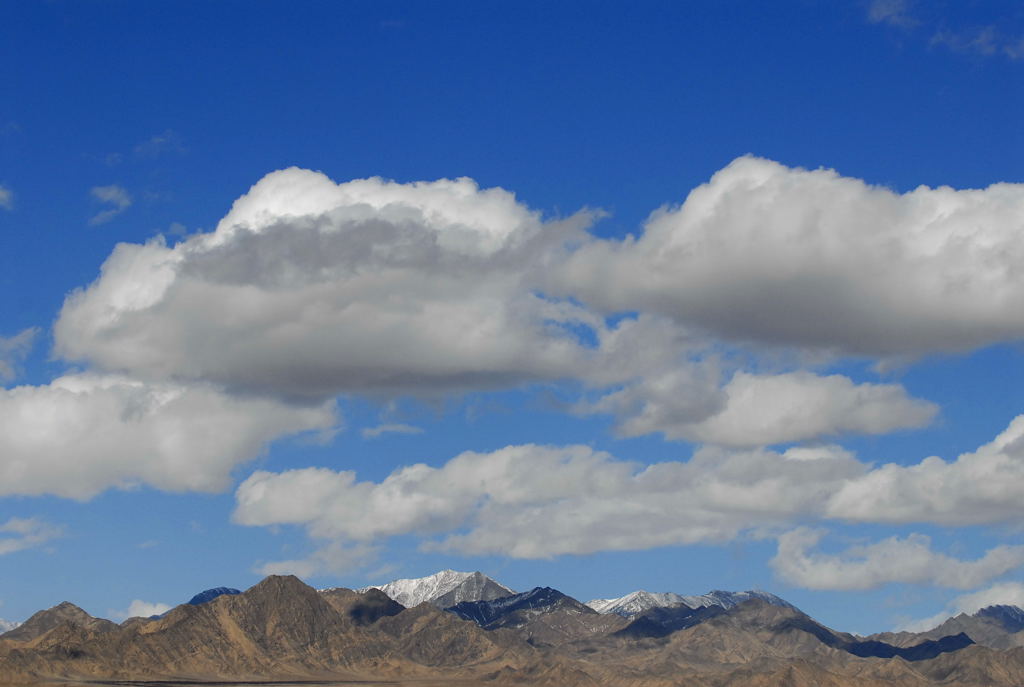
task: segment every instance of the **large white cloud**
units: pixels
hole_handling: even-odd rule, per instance
[[[914,355],[937,351],[960,351],[1024,337],[1024,291],[1017,268],[1024,258],[1024,184],[999,183],[980,190],[920,187],[903,195],[826,169],[804,170],[749,156],[737,159],[691,193],[680,207],[665,207],[651,215],[639,239],[590,242],[575,253],[553,287],[610,311],[645,311],[661,313],[728,338],[877,355]]]
[[[506,190],[479,188],[469,179],[403,184],[373,178],[336,184],[322,174],[293,168],[269,174],[237,201],[215,230],[170,247],[161,240],[117,246],[93,284],[68,296],[55,329],[56,352],[63,357],[146,380],[202,380],[236,391],[296,399],[325,399],[344,392],[385,396],[458,392],[564,379],[583,382],[600,400],[578,404],[577,411],[615,414],[624,435],[663,431],[668,437],[742,446],[795,441],[854,432],[874,434],[924,425],[936,411],[895,385],[856,385],[844,377],[820,377],[807,373],[760,376],[736,374],[723,390],[714,354],[716,342],[667,317],[639,313],[612,323],[569,298],[556,301],[537,290],[565,262],[573,241],[587,243],[582,230],[594,216],[585,212],[561,222],[544,222]]]
[[[777,555],[770,561],[774,570],[789,583],[811,589],[845,590],[868,589],[891,583],[925,584],[962,589],[975,588],[1024,565],[1024,546],[997,546],[977,560],[960,560],[932,550],[930,537],[914,534],[904,538],[894,536],[875,543],[854,546],[838,554],[809,551],[823,538],[824,530],[798,528],[779,536]]]
[[[589,355],[572,330],[580,319],[595,320],[578,306],[546,300],[532,291],[527,274],[541,269],[561,251],[562,243],[590,221],[587,215],[547,224],[503,189],[480,190],[470,179],[403,184],[370,179],[335,184],[322,174],[293,168],[269,174],[238,200],[213,233],[194,236],[171,248],[158,239],[145,245],[119,244],[94,284],[69,296],[54,330],[58,355],[144,378],[205,380],[238,389],[296,397],[326,398],[347,391],[398,393],[504,387],[528,381],[579,376]]]
[[[1019,522],[1019,468],[1002,450],[1024,426],[1024,415],[995,441],[967,457],[987,457],[979,466],[961,471],[932,457],[910,467],[884,466],[875,468],[838,447],[793,447],[784,452],[703,446],[687,461],[668,461],[645,466],[582,446],[512,446],[489,453],[466,452],[437,467],[419,464],[398,469],[381,482],[358,481],[354,472],[319,468],[253,473],[236,491],[235,523],[254,526],[300,525],[325,548],[308,559],[271,564],[265,570],[337,570],[352,558],[353,546],[372,547],[399,534],[418,536],[424,548],[474,555],[495,554],[529,558],[732,540],[741,536],[780,536],[775,569],[790,582],[813,588],[862,589],[892,582],[928,583],[967,590],[1024,565],[1024,546],[996,546],[978,561],[962,561],[932,550],[929,539],[921,535],[889,539],[834,555],[812,551],[822,534],[800,524],[839,519],[854,523],[886,521],[895,512],[901,521],[959,525],[996,521]],[[938,481],[908,479],[904,490],[887,488],[891,474],[933,469],[937,462],[947,470]],[[856,509],[839,510],[837,504],[857,504]]]
[[[831,499],[826,512],[830,516],[854,521],[895,523],[926,522],[957,526],[993,523],[1019,523],[1024,510],[1024,416],[1018,416],[996,439],[973,452],[963,454],[950,463],[933,456],[913,465],[886,464],[845,485]]]
[[[230,486],[232,468],[257,456],[270,441],[289,434],[312,430],[330,430],[336,422],[333,403],[304,408],[264,399],[229,396],[207,385],[145,384],[117,376],[80,374],[60,377],[47,386],[22,386],[0,391],[0,496],[50,494],[84,500],[106,489],[146,485],[169,491],[220,491]]]
[[[250,526],[304,525],[313,538],[330,542],[371,544],[396,535],[415,534],[427,538],[426,547],[470,554],[503,554],[521,558],[540,558],[605,550],[636,550],[666,545],[726,541],[747,530],[776,528],[803,514],[816,513],[841,481],[861,473],[865,467],[848,454],[836,448],[792,449],[783,454],[767,451],[731,452],[713,448],[700,449],[689,462],[667,462],[644,467],[583,446],[555,447],[516,445],[490,453],[465,452],[439,468],[419,464],[399,469],[379,483],[357,481],[354,472],[312,468],[275,473],[258,471],[238,486],[234,521]]]

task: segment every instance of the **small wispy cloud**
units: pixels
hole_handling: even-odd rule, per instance
[[[8,210],[12,210],[14,205],[14,194],[10,189],[4,186],[0,185],[0,208]]]
[[[22,518],[12,517],[0,526],[0,556],[40,546],[63,535],[63,528],[35,518]]]
[[[380,547],[363,543],[345,545],[336,541],[332,541],[312,552],[308,557],[300,559],[275,561],[258,564],[253,571],[263,575],[282,575],[293,574],[303,579],[323,574],[343,574],[364,568],[376,561]]]
[[[943,47],[958,53],[971,54],[986,57],[1003,56],[1013,60],[1024,59],[1024,36],[1012,38],[1005,35],[995,25],[987,25],[959,31],[941,30],[934,33],[930,41],[930,45]]]
[[[885,24],[906,28],[915,26],[920,23],[911,13],[909,0],[873,0],[868,7],[868,18],[870,22]]]
[[[422,428],[405,424],[382,424],[375,427],[368,428],[364,428],[361,432],[362,437],[366,439],[373,439],[389,433],[402,434],[420,434],[424,431]]]
[[[1024,60],[1024,34],[1019,35],[1007,30],[1001,22],[990,22],[951,30],[950,25],[957,26],[955,22],[946,17],[935,16],[934,9],[930,17],[914,11],[913,0],[871,0],[867,7],[867,18],[870,23],[892,26],[909,32],[916,29],[919,37],[923,38],[930,35],[928,46],[944,48],[957,53],[985,57],[1005,57],[1012,60]]]
[[[129,193],[121,186],[113,184],[106,186],[97,186],[90,189],[90,194],[101,203],[109,204],[111,207],[98,213],[89,220],[91,227],[108,222],[132,205],[132,199]]]
[[[133,152],[136,156],[143,157],[155,157],[168,152],[174,152],[181,153],[186,151],[182,137],[176,132],[168,128],[164,132],[157,134],[133,147]]]
[[[17,375],[18,364],[28,355],[40,330],[36,327],[26,329],[11,337],[0,337],[0,381],[9,381]]]

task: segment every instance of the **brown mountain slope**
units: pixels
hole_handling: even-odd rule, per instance
[[[430,606],[391,615],[396,609],[376,594],[362,595],[340,593],[326,598],[294,577],[269,577],[243,594],[221,597],[201,606],[181,605],[160,619],[99,634],[68,621],[39,638],[37,648],[14,649],[0,659],[0,673],[9,679],[63,678],[245,680],[318,678],[351,679],[388,676],[432,676],[440,665],[449,669],[444,672],[470,676],[528,664],[529,646],[516,651],[517,638],[486,631]]]
[[[623,681],[638,685],[660,680],[667,685],[683,674],[696,685],[716,686],[724,685],[895,685],[914,687],[936,684],[933,678],[918,669],[919,662],[909,662],[900,658],[861,657],[849,651],[859,645],[853,636],[829,630],[795,609],[774,606],[758,600],[751,600],[725,612],[710,615],[699,624],[662,636],[641,636],[619,633],[566,644],[559,649],[584,663],[586,671],[603,682]]]
[[[405,607],[394,601],[384,593],[377,589],[371,588],[364,592],[357,592],[350,589],[340,587],[319,592],[320,596],[339,612],[357,625],[364,625],[371,624],[383,617],[395,615],[403,611]]]
[[[98,632],[112,631],[118,627],[114,622],[100,618],[95,618],[82,609],[69,602],[65,601],[49,609],[37,612],[21,625],[6,633],[0,635],[0,639],[11,640],[19,642],[28,642],[39,637],[65,622],[72,622],[82,627]]]
[[[1019,623],[1009,623],[998,615],[986,611],[997,610],[1001,607],[990,607],[972,615],[962,614],[952,617],[933,629],[918,633],[909,632],[879,633],[870,637],[898,646],[910,646],[922,642],[960,633],[966,634],[976,643],[995,649],[1009,649],[1017,647],[1024,647],[1024,630]]]
[[[506,629],[515,631],[516,635],[535,646],[555,646],[589,637],[608,634],[621,629],[629,624],[629,620],[614,614],[602,615],[576,600],[556,590],[546,587],[538,587],[525,592],[505,596],[498,599],[462,602],[445,610],[464,619],[473,621],[487,630]]]
[[[225,595],[200,606],[181,605],[160,619],[102,631],[68,620],[0,655],[0,674],[6,682],[54,680],[386,680],[427,684],[637,687],[778,687],[906,687],[988,685],[1004,687],[1024,685],[1024,649],[1002,651],[972,645],[925,661],[856,656],[847,649],[859,639],[821,626],[797,610],[751,601],[664,636],[617,635],[611,625],[605,633],[587,631],[587,639],[563,642],[561,611],[527,616],[522,626],[487,630],[427,603],[407,610],[378,592],[358,593],[344,588],[321,594],[293,577],[270,577],[240,595]],[[553,621],[556,641],[544,646],[524,642],[522,631],[538,617]]]
[[[981,646],[973,646],[951,654],[947,654],[925,662],[916,667],[936,684],[1000,686],[1007,685],[1024,685],[1024,648],[1017,648],[1003,651]]]

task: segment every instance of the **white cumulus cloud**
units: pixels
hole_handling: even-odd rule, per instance
[[[999,546],[990,550],[980,559],[965,561],[932,550],[930,537],[914,534],[904,538],[894,536],[875,543],[854,546],[836,555],[812,551],[826,532],[802,527],[783,534],[778,539],[778,551],[771,564],[776,573],[789,583],[811,589],[848,590],[869,589],[897,582],[967,589],[979,586],[1024,565],[1024,546]]]
[[[111,375],[79,374],[61,377],[44,386],[23,386],[0,390],[0,496],[49,494],[85,500],[108,488],[128,488],[142,484],[169,491],[218,491],[229,486],[232,468],[255,457],[272,441],[282,436],[310,430],[330,430],[336,421],[333,403],[303,408],[265,399],[229,396],[208,385],[147,384]]]
[[[0,184],[0,208],[8,210],[12,210],[14,206],[14,193],[8,188]]]
[[[565,241],[590,220],[585,216],[548,224],[502,189],[480,189],[469,179],[403,184],[372,179],[336,184],[320,173],[292,168],[268,175],[238,200],[213,233],[195,235],[170,248],[158,240],[145,245],[123,244],[113,251],[95,284],[69,295],[55,328],[56,352],[65,357],[145,378],[201,379],[240,389],[291,397],[326,398],[342,392],[395,393],[450,391],[500,387],[579,374],[588,354],[572,331],[583,310],[540,297],[525,284],[527,271],[543,268]]]
[[[576,251],[550,287],[609,311],[644,311],[664,314],[690,326],[701,326],[725,338],[868,355],[916,355],[940,351],[962,351],[1024,337],[1024,299],[1017,268],[1024,256],[1024,184],[998,183],[984,189],[918,188],[902,194],[824,169],[804,170],[749,156],[737,159],[690,193],[682,206],[661,208],[650,217],[641,236],[620,241],[593,241]]]
[[[820,376],[806,371],[769,375],[757,375],[738,371],[718,393],[715,381],[692,371],[678,369],[672,373],[649,377],[578,408],[582,412],[609,412],[621,417],[617,430],[623,435],[632,437],[661,431],[667,438],[742,447],[752,447],[792,442],[839,434],[884,434],[895,430],[922,427],[930,423],[939,410],[935,404],[910,397],[902,386],[893,384],[856,384],[847,377],[839,375]]]
[[[895,513],[899,521],[954,525],[1017,521],[1021,489],[1016,466],[999,449],[1024,421],[1019,417],[999,439],[967,456],[996,456],[995,460],[967,471],[944,474],[941,481],[893,489],[884,485],[890,473],[950,466],[932,457],[912,466],[873,466],[836,446],[797,446],[782,452],[763,449],[744,450],[705,444],[687,461],[667,461],[644,466],[585,446],[514,445],[488,453],[466,452],[437,467],[419,464],[398,468],[381,482],[359,481],[354,472],[317,468],[254,473],[237,488],[233,521],[249,526],[298,526],[325,548],[309,558],[281,563],[290,569],[328,569],[327,561],[349,561],[353,545],[373,547],[393,536],[417,536],[423,548],[472,555],[505,555],[517,558],[546,558],[561,555],[729,541],[742,536],[779,536],[778,553],[772,564],[782,578],[808,588],[865,589],[897,581],[965,589],[979,586],[1024,565],[1024,546],[997,546],[977,560],[964,561],[933,550],[927,536],[894,537],[836,554],[815,551],[824,531],[808,529],[802,523],[840,519],[850,523],[886,521]],[[856,503],[858,507],[840,511],[836,505]]]
[[[829,516],[853,521],[896,523],[925,522],[956,526],[1019,521],[1021,512],[1021,496],[1024,492],[1024,416],[1018,416],[996,439],[973,452],[963,454],[950,463],[934,456],[912,465],[886,464],[846,484],[831,499],[826,512]]]
[[[864,466],[839,448],[795,449],[782,454],[768,451],[733,452],[707,447],[698,451],[690,461],[661,463],[644,467],[583,446],[560,447],[521,445],[486,453],[465,452],[439,468],[419,464],[398,469],[380,483],[357,481],[354,472],[311,468],[276,473],[257,471],[237,488],[234,522],[255,526],[302,525],[313,539],[342,544],[372,544],[393,536],[415,534],[425,538],[425,547],[469,554],[502,554],[520,558],[541,558],[606,550],[637,550],[667,545],[726,541],[747,530],[777,528],[799,515],[818,511],[839,482],[861,472]]]
[[[140,617],[146,618],[156,615],[162,615],[173,608],[168,604],[160,602],[151,602],[135,599],[130,604],[126,612],[114,613],[115,617],[123,618]]]
[[[502,188],[481,189],[469,178],[400,184],[375,178],[337,184],[318,172],[292,168],[268,174],[237,200],[213,232],[196,234],[171,247],[158,238],[144,245],[122,244],[108,257],[96,282],[69,295],[54,329],[56,353],[66,359],[145,380],[192,380],[215,383],[230,391],[309,401],[351,392],[387,399],[407,394],[435,395],[567,380],[582,384],[593,398],[576,404],[576,411],[614,414],[624,435],[661,432],[670,437],[740,446],[787,442],[852,433],[874,434],[925,425],[936,412],[933,405],[909,397],[899,385],[856,384],[844,377],[791,373],[775,376],[733,374],[724,386],[716,357],[722,345],[673,315],[640,312],[611,320],[578,304],[576,297],[594,291],[586,280],[554,299],[543,289],[580,244],[568,274],[601,267],[591,259],[608,244],[588,238],[583,230],[599,214],[582,212],[566,220],[547,222]],[[608,253],[619,267],[631,265],[625,248]],[[623,293],[634,293],[635,280],[625,279]]]

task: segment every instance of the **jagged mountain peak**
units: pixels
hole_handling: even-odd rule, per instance
[[[665,593],[652,593],[645,590],[637,590],[622,597],[609,599],[595,599],[587,602],[587,606],[602,614],[612,613],[626,617],[633,617],[651,608],[672,606],[683,602],[683,596],[669,592]]]
[[[1024,609],[1014,605],[999,604],[986,607],[979,610],[974,615],[981,618],[989,618],[1000,624],[1009,632],[1016,632],[1024,630]]]
[[[684,602],[693,607],[700,605],[719,605],[726,609],[731,608],[751,599],[759,599],[771,605],[798,610],[794,606],[780,597],[765,591],[755,590],[750,590],[738,592],[733,592],[722,590],[712,590],[706,594],[695,597],[684,597]]]
[[[503,626],[513,626],[521,624],[525,617],[561,611],[577,614],[586,614],[597,615],[594,610],[574,599],[551,587],[536,587],[530,590],[492,600],[483,600],[462,602],[446,609],[450,612],[466,620],[470,620],[487,629],[492,629]]]
[[[378,589],[403,606],[412,607],[425,602],[444,608],[466,601],[490,600],[514,594],[514,591],[480,572],[462,572],[446,569],[425,577],[419,578],[398,579],[383,585],[373,585],[357,590],[362,593],[372,589]]]
[[[84,628],[99,632],[110,631],[118,626],[109,620],[94,617],[76,605],[66,600],[48,609],[40,611],[34,614],[22,624],[0,636],[5,639],[20,641],[29,641],[41,636],[66,622],[71,622]]]
[[[316,590],[308,586],[297,577],[293,575],[270,575],[248,589],[244,594],[249,597],[265,595],[276,595],[293,593],[304,594],[311,592],[315,593]]]

